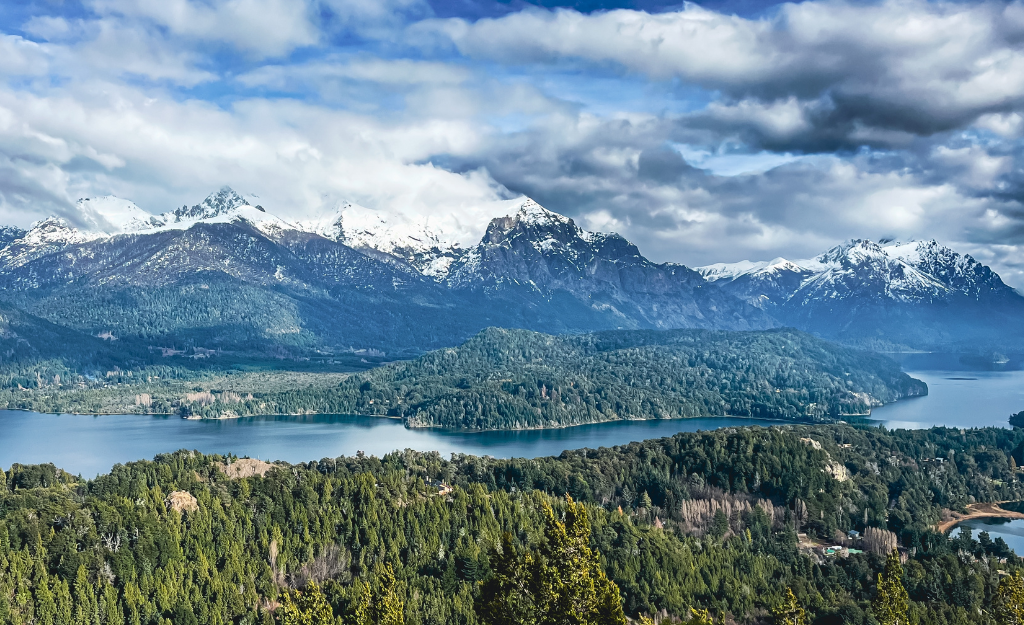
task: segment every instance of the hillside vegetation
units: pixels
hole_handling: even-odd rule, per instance
[[[645,613],[684,617],[693,609],[708,609],[718,622],[763,623],[790,588],[814,625],[868,625],[885,552],[897,545],[907,559],[900,581],[909,596],[910,623],[994,625],[996,589],[1006,574],[1021,570],[1021,561],[1000,538],[937,534],[933,527],[943,516],[972,502],[1021,499],[1024,491],[1016,465],[1024,459],[1024,429],[896,431],[835,425],[738,428],[677,436],[609,449],[569,451],[556,458],[506,460],[458,455],[447,461],[435,453],[399,452],[383,457],[325,459],[300,465],[265,465],[241,478],[228,467],[238,459],[183,451],[114,467],[110,474],[85,482],[50,465],[15,465],[0,473],[0,622],[100,624],[367,624],[364,598],[372,597],[371,608],[392,607],[387,625],[498,624],[495,609],[516,604],[500,600],[509,572],[540,569],[541,581],[560,565],[566,527],[593,561],[595,587],[606,576],[616,585],[627,615],[634,618]],[[307,605],[323,591],[315,620],[290,620],[288,603],[301,588],[298,605]],[[820,545],[840,542],[864,551],[843,556],[824,556]],[[867,537],[850,543],[845,532],[856,529]],[[565,501],[566,492],[586,507],[581,510]]]
[[[46,411],[113,412],[177,412],[185,416],[211,418],[267,414],[351,414],[402,418],[409,427],[438,427],[468,429],[519,429],[557,427],[624,419],[670,419],[729,415],[786,420],[827,421],[868,413],[873,406],[927,393],[927,385],[901,372],[898,364],[885,357],[836,345],[794,330],[731,332],[696,330],[650,331],[615,331],[590,334],[554,336],[529,331],[491,328],[456,348],[437,350],[414,360],[389,363],[357,373],[215,372],[180,374],[174,379],[118,375],[119,384],[87,389],[47,388],[0,391],[8,406]]]
[[[483,429],[512,429],[562,426],[620,419],[663,419],[728,415],[781,419],[827,419],[866,414],[872,406],[927,392],[927,385],[904,374],[895,362],[878,355],[840,347],[794,330],[751,332],[722,332],[699,330],[647,331],[617,331],[556,337],[522,330],[487,329],[458,348],[435,351],[415,360],[374,369],[345,380],[341,387],[355,400],[353,413],[401,415],[409,425]]]
[[[411,361],[392,363],[350,376],[333,389],[310,389],[268,394],[253,393],[253,400],[195,408],[196,414],[215,416],[225,409],[248,415],[262,411],[335,413],[401,417],[411,428],[428,426],[476,429],[516,429],[558,427],[622,419],[663,419],[730,415],[793,420],[828,420],[867,413],[872,406],[927,393],[927,385],[902,373],[898,365],[885,357],[834,345],[794,330],[755,332],[721,332],[697,330],[653,331],[617,331],[592,334],[553,336],[523,330],[487,329],[460,347],[435,351]]]

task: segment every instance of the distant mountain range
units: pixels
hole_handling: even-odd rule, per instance
[[[349,203],[289,220],[276,216],[226,187],[197,204],[155,215],[115,196],[79,200],[73,219],[49,217],[27,229],[0,228],[0,296],[9,305],[60,326],[91,335],[191,353],[198,349],[285,356],[365,350],[410,353],[456,344],[488,326],[515,327],[551,333],[568,333],[612,329],[700,328],[738,330],[793,326],[847,342],[920,348],[1024,342],[1019,325],[1024,316],[1024,298],[977,261],[931,241],[905,244],[852,241],[809,260],[713,265],[694,270],[678,264],[652,262],[620,235],[586,232],[569,219],[524,198],[494,204],[495,215],[471,242],[464,231],[455,233],[424,218],[386,217],[375,211]]]
[[[1012,345],[1019,349],[1023,336],[1024,296],[1004,283],[996,273],[973,258],[932,241],[910,242],[851,240],[807,261],[778,258],[772,261],[709,265],[696,271],[724,291],[762,309],[782,323],[836,339],[860,342],[874,341],[927,349],[955,348],[970,351],[983,347]]]

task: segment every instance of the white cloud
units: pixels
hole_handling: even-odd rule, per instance
[[[312,45],[319,40],[319,30],[312,20],[314,7],[301,0],[222,0],[209,3],[198,0],[92,0],[89,4],[96,13],[106,16],[119,16],[147,21],[167,29],[172,35],[206,41],[223,42],[259,58],[283,55],[298,47]]]
[[[37,76],[45,74],[49,68],[49,62],[43,46],[14,35],[5,35],[0,32],[0,76],[18,76],[33,75]]]
[[[775,108],[776,131],[801,128],[800,99],[827,108],[820,123],[849,123],[925,134],[965,124],[986,113],[1000,113],[1024,103],[1024,27],[1020,0],[1009,4],[977,4],[892,0],[866,5],[827,0],[783,5],[770,18],[750,19],[718,13],[691,3],[679,11],[659,14],[622,10],[584,14],[569,10],[531,10],[471,23],[462,19],[432,20],[415,26],[413,31],[423,42],[447,37],[464,55],[517,65],[571,58],[615,65],[659,79],[674,77],[722,91],[741,102],[719,110],[764,117],[764,112]]]

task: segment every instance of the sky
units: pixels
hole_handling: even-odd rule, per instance
[[[23,226],[51,214],[73,218],[77,198],[113,194],[156,214],[198,201],[226,184],[286,218],[348,201],[388,213],[454,219],[482,231],[480,207],[524,195],[592,230],[620,232],[652,259],[696,266],[717,262],[810,257],[848,239],[937,239],[990,265],[1011,285],[1024,289],[1024,2],[810,1],[795,4],[740,0],[713,0],[704,3],[488,0],[28,0],[0,3],[0,222]]]

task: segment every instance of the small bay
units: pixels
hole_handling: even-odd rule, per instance
[[[977,539],[980,532],[988,532],[991,541],[1001,537],[1016,554],[1024,554],[1024,520],[1017,519],[1013,520],[996,518],[979,518],[967,520],[956,525],[957,531],[952,535],[958,535],[965,527],[971,530],[973,538]]]
[[[986,427],[1009,427],[1008,420],[1010,415],[1024,410],[1024,370],[1004,371],[923,370],[907,372],[928,384],[929,394],[924,397],[906,399],[872,410],[871,421],[892,429],[918,429],[940,426],[959,428]]]

